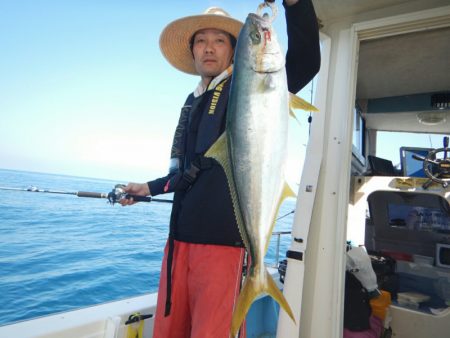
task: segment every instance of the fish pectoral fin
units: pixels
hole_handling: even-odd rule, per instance
[[[289,113],[290,117],[294,118],[297,122],[300,126],[301,124],[299,120],[294,112],[291,108],[290,106],[289,108]]]
[[[281,195],[276,208],[276,216],[277,214],[278,216],[281,205],[285,199],[289,197],[293,197],[295,198],[297,197],[293,190],[290,187],[287,182],[285,182],[282,190]],[[276,223],[276,219],[272,220],[272,224],[270,230],[270,234],[274,228]],[[267,242],[266,244],[264,253],[266,253],[268,249],[270,242]]]
[[[292,93],[289,93],[289,104],[291,108],[296,109],[300,109],[306,111],[318,112],[319,110],[313,105],[309,103],[303,99]]]
[[[284,310],[295,323],[296,321],[292,311],[286,299],[265,267],[264,268],[264,280],[259,280],[256,275],[248,276],[244,283],[244,285],[238,297],[232,318],[231,329],[231,337],[235,337],[249,310],[251,305],[257,296],[265,292],[273,298]]]

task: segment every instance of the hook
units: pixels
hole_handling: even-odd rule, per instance
[[[266,19],[271,23],[273,22],[277,15],[277,8],[274,2],[275,1],[268,2],[270,1],[265,1],[259,5],[257,9],[257,13],[256,14]],[[263,15],[263,10],[265,7],[270,8],[272,12],[272,16],[269,17],[267,13],[264,13]]]

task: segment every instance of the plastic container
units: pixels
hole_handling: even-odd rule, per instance
[[[436,279],[433,284],[434,285],[434,289],[438,296],[445,300],[447,306],[450,306],[450,277],[441,277],[437,279]]]
[[[413,257],[413,262],[420,265],[427,265],[432,266],[434,262],[434,258],[433,257],[420,255],[414,254]]]
[[[397,296],[398,296],[397,301],[399,305],[405,307],[413,309],[418,309],[421,303],[429,300],[430,296],[416,292],[399,292]]]
[[[390,292],[383,290],[381,290],[381,295],[377,297],[370,300],[370,304],[372,309],[372,315],[373,315],[379,318],[383,321],[384,321],[389,305],[390,307],[391,301],[391,296]]]

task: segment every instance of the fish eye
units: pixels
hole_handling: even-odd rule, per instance
[[[261,36],[259,32],[257,31],[253,31],[250,35],[250,37],[253,43],[256,44],[260,43],[261,40]]]

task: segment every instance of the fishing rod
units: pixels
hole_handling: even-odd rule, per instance
[[[31,186],[27,188],[4,187],[0,187],[0,190],[21,191],[29,192],[46,193],[55,194],[74,195],[78,197],[97,198],[104,198],[108,199],[108,202],[113,205],[121,200],[133,198],[132,199],[137,202],[154,202],[169,203],[173,203],[173,200],[161,199],[156,199],[149,196],[142,196],[132,195],[125,192],[124,189],[125,186],[121,184],[117,184],[110,193],[105,193],[94,192],[78,191],[77,192],[71,191],[65,191],[45,189],[40,189],[35,186]]]

